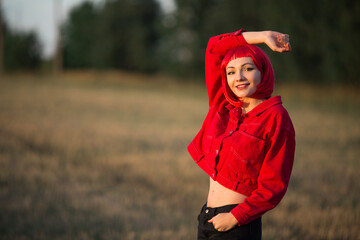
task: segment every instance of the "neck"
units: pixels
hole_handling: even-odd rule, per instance
[[[243,102],[242,108],[242,112],[244,113],[248,113],[250,111],[258,105],[264,101],[266,100],[264,99],[248,98],[243,98],[239,99]]]

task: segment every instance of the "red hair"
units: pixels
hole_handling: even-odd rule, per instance
[[[254,63],[261,73],[261,82],[257,85],[257,89],[255,93],[250,97],[261,99],[266,99],[270,97],[273,91],[275,78],[273,69],[270,61],[268,57],[264,51],[258,47],[253,45],[241,45],[236,47],[229,50],[226,54],[223,59],[220,67],[221,71],[222,88],[226,99],[233,105],[237,107],[242,107],[242,102],[236,96],[232,91],[228,85],[227,81],[226,72],[226,67],[230,61],[238,58],[245,57],[251,57]]]

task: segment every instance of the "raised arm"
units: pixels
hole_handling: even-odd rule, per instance
[[[223,58],[228,50],[237,46],[247,44],[247,43],[242,35],[243,29],[233,33],[227,33],[212,37],[209,39],[206,51],[205,62],[205,69],[206,83],[208,92],[209,100],[209,106],[214,107],[220,104],[225,98],[222,92],[221,83],[221,77],[220,66]]]
[[[286,52],[291,51],[291,48],[289,40],[289,35],[273,31],[260,31],[256,32],[244,32],[242,33],[244,38],[248,44],[258,44],[265,43],[268,47],[274,51],[279,52]]]
[[[289,35],[271,31],[245,32],[242,28],[241,30],[231,33],[222,34],[211,38],[208,43],[205,60],[205,71],[207,87],[209,99],[209,107],[219,105],[225,98],[222,92],[221,85],[221,77],[220,68],[221,62],[227,51],[239,45],[252,44],[258,44],[265,43],[272,51],[283,52],[290,51],[291,49],[289,42]]]

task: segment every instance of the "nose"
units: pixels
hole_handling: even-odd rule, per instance
[[[243,81],[244,80],[244,76],[242,71],[238,71],[237,75],[236,76],[236,81]]]

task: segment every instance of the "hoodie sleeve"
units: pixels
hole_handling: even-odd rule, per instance
[[[225,99],[224,95],[222,91],[221,76],[220,68],[221,62],[228,50],[237,46],[247,44],[241,33],[245,31],[242,29],[233,33],[228,33],[212,37],[208,42],[205,59],[205,68],[206,82],[209,100],[209,110],[206,117],[200,130],[192,142],[188,146],[188,150],[193,159],[197,162],[201,160],[204,156],[204,137],[208,131],[213,118],[219,108]]]
[[[215,36],[209,39],[206,51],[205,62],[205,72],[206,82],[209,100],[209,106],[219,105],[225,98],[222,91],[220,66],[223,58],[227,52],[230,49],[240,45],[246,45],[247,43],[242,34],[245,30],[241,29],[233,33],[228,33]]]

